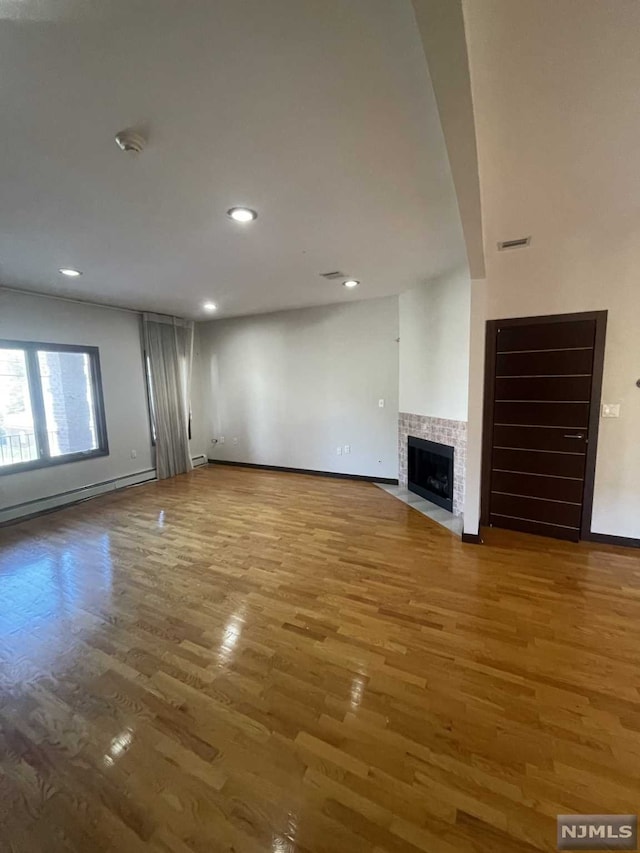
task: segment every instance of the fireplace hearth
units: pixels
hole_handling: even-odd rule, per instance
[[[407,437],[408,466],[408,489],[434,503],[450,511],[453,511],[454,477],[454,447],[411,436]]]

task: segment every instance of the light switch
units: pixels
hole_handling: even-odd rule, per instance
[[[350,454],[351,450],[350,444],[349,446],[348,444],[344,446],[344,454]]]
[[[620,404],[610,404],[602,403],[602,418],[619,418],[620,414]]]
[[[338,446],[336,450],[337,455],[340,456],[342,455],[342,447],[340,446]]]
[[[385,404],[385,400],[381,398],[378,402],[378,405],[380,408],[384,408]]]

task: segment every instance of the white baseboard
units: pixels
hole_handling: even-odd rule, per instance
[[[56,508],[86,500],[108,492],[148,482],[156,479],[156,469],[148,469],[142,471],[61,493],[29,501],[0,509],[0,525],[42,513]]]

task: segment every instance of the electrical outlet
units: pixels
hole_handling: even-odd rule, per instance
[[[137,457],[137,451],[134,449],[132,449],[131,452],[130,457],[131,455],[131,459],[136,459]]]
[[[348,444],[344,446],[344,454],[350,454],[351,452],[351,448]]]
[[[218,440],[218,441],[220,444],[224,444],[225,442],[225,438],[224,436],[220,436]]]
[[[239,438],[235,437],[233,439],[233,445],[237,445],[238,443],[238,439]]]
[[[340,456],[342,455],[342,447],[340,446],[338,446],[336,450],[337,455]]]
[[[620,414],[620,404],[608,404],[604,403],[602,406],[602,418],[619,418]]]

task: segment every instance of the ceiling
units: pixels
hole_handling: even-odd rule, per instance
[[[463,0],[411,0],[424,47],[447,149],[460,214],[468,261],[468,273],[472,279],[485,279],[482,215],[475,120]]]
[[[483,188],[483,208],[488,254],[504,265],[527,254],[494,253],[497,240],[532,234],[531,256],[543,246],[546,255],[567,240],[587,240],[600,255],[610,248],[610,237],[625,230],[637,246],[640,208],[640,115],[638,94],[640,79],[640,3],[636,0],[562,0],[538,0],[534,3],[515,3],[511,0],[465,0],[465,16],[473,73],[473,88]]]
[[[0,197],[0,283],[6,286],[201,318],[203,301],[214,300],[220,317],[395,294],[465,262],[464,242],[444,141],[411,0],[0,0]],[[115,132],[131,126],[143,129],[149,144],[141,155],[124,154],[114,143]],[[242,226],[229,220],[225,213],[232,205],[248,205],[260,213],[256,223]],[[319,275],[337,269],[362,282],[353,292]],[[85,273],[78,280],[64,279],[57,270],[74,266]]]

